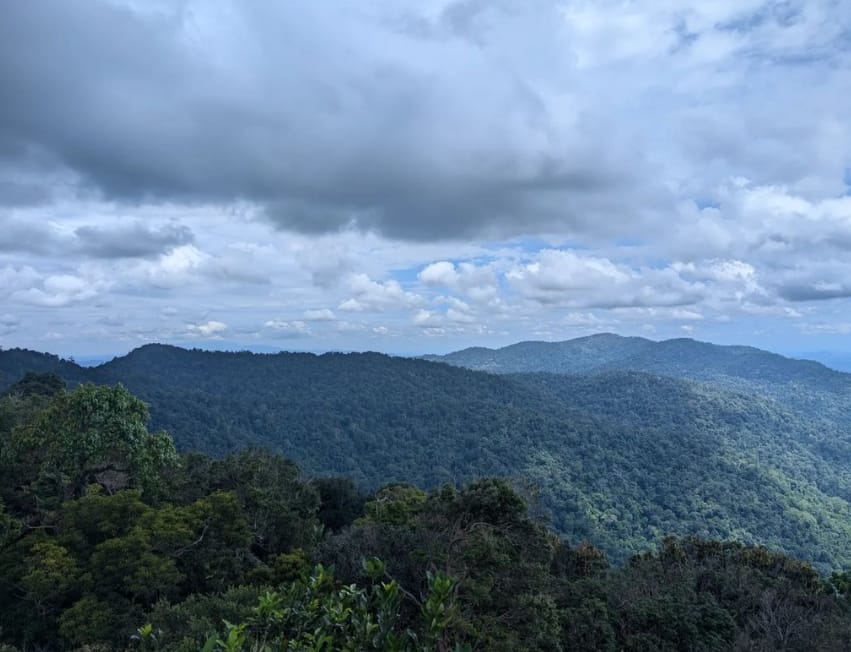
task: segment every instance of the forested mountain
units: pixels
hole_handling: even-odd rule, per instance
[[[71,384],[82,382],[91,377],[91,372],[71,361],[63,359],[53,354],[41,353],[24,349],[12,348],[14,349],[0,349],[0,391],[3,391],[22,378],[27,372],[44,373],[55,373]]]
[[[797,354],[793,357],[809,360],[816,361],[832,369],[847,373],[851,371],[851,353],[843,352],[821,351],[815,351]]]
[[[425,356],[430,360],[497,374],[544,372],[562,374],[589,374],[613,371],[635,371],[700,381],[723,389],[760,394],[777,400],[785,406],[814,418],[825,419],[851,427],[851,375],[834,370],[814,361],[792,359],[752,347],[740,346],[720,346],[684,338],[658,342],[636,337],[623,337],[611,334],[600,334],[561,342],[523,342],[499,349],[470,348],[443,356]]]
[[[529,512],[527,498],[506,480],[487,478],[425,491],[409,484],[388,484],[365,496],[345,477],[305,478],[294,463],[272,453],[252,449],[217,460],[195,453],[179,456],[166,434],[147,430],[147,407],[124,388],[83,384],[68,392],[56,375],[30,373],[0,396],[0,652],[85,652],[128,651],[196,652],[347,651],[445,652],[502,651],[708,652],[769,650],[843,652],[851,647],[851,573],[821,576],[809,565],[762,547],[690,537],[665,539],[657,552],[645,552],[614,568],[593,545],[566,543]]]
[[[344,474],[369,490],[390,481],[410,482],[427,488],[489,476],[507,476],[538,489],[540,510],[570,542],[591,541],[617,562],[658,543],[665,534],[694,535],[762,543],[813,562],[823,571],[851,566],[851,480],[846,471],[851,460],[851,441],[842,423],[813,420],[774,399],[734,392],[711,385],[638,372],[614,371],[590,375],[527,374],[493,375],[425,361],[370,354],[260,354],[193,351],[151,344],[97,368],[83,369],[36,353],[0,351],[0,367],[8,376],[26,366],[27,355],[36,369],[61,367],[69,381],[86,380],[106,384],[122,383],[151,405],[152,425],[172,433],[178,448],[219,455],[257,445],[288,455],[310,474]]]
[[[609,332],[560,342],[527,341],[496,349],[474,347],[441,356],[423,356],[427,359],[499,374],[512,373],[543,372],[566,374],[584,374],[616,370],[629,370],[706,380],[725,378],[767,383],[798,383],[829,390],[851,388],[851,376],[828,368],[814,361],[793,359],[752,347],[715,345],[686,338],[656,341],[638,337],[623,337]]]

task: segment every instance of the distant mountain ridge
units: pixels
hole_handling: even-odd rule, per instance
[[[84,368],[51,355],[17,349],[0,351],[0,391],[30,370],[59,372],[68,382],[122,383],[151,405],[152,427],[167,429],[182,450],[198,450],[217,455],[252,446],[265,446],[291,457],[310,474],[346,474],[369,488],[394,480],[432,486],[491,475],[506,476],[538,486],[542,510],[570,541],[590,540],[618,561],[659,541],[665,534],[692,534],[766,544],[817,564],[823,571],[851,565],[851,431],[837,415],[851,411],[841,388],[844,375],[807,363],[780,371],[785,359],[741,346],[718,353],[716,346],[677,340],[653,358],[657,342],[603,336],[563,345],[586,373],[484,373],[446,364],[380,354],[232,353],[188,350],[166,345],[147,345],[97,367]],[[821,392],[825,409],[817,419],[783,398],[795,388],[807,395]],[[555,358],[552,347],[527,342],[513,351]],[[617,368],[625,358],[635,367],[655,365],[654,371]],[[710,381],[683,378],[698,367]],[[761,378],[754,379],[759,360],[765,365]]]
[[[851,374],[831,369],[818,362],[788,358],[778,354],[747,346],[723,346],[683,338],[660,341],[604,333],[560,342],[522,342],[498,349],[471,348],[440,356],[425,356],[429,360],[496,374],[530,373],[591,374],[613,371],[634,371],[668,376],[706,383],[724,389],[743,392],[754,392],[769,397],[815,418],[826,417],[851,426]]]
[[[625,337],[609,333],[603,333],[559,342],[539,341],[525,341],[496,349],[473,347],[444,355],[426,355],[426,359],[493,373],[533,373],[537,372],[581,374],[626,369],[673,375],[689,373],[702,373],[708,378],[721,374],[757,380],[788,380],[790,373],[810,379],[829,382],[843,380],[851,385],[851,375],[831,369],[816,361],[789,358],[754,347],[719,345],[683,338],[655,341],[639,337]]]
[[[797,354],[790,356],[799,359],[810,360],[818,362],[832,369],[843,372],[851,373],[851,353],[845,352],[823,351],[814,351]]]

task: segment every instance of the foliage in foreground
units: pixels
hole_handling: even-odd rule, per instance
[[[384,564],[378,559],[364,560],[364,568],[369,578],[368,589],[352,584],[340,585],[320,563],[312,572],[276,590],[267,589],[261,594],[247,619],[236,625],[225,620],[223,633],[208,635],[200,650],[234,652],[247,650],[259,652],[284,649],[307,652],[318,650],[412,652],[452,649],[445,637],[445,629],[457,617],[452,603],[455,581],[441,573],[428,575],[429,593],[419,605],[419,619],[413,630],[402,619],[403,590],[395,580],[386,580]],[[199,649],[199,638],[185,635],[180,641],[149,623],[139,628],[134,638],[142,650],[170,649],[189,652]],[[161,605],[152,617],[156,621],[174,616],[165,605]]]
[[[305,479],[291,462],[270,453],[251,451],[217,461],[200,455],[175,456],[165,435],[147,432],[145,406],[120,387],[82,386],[68,393],[49,378],[29,377],[0,401],[0,651],[81,650],[255,651],[278,650],[563,650],[692,651],[847,650],[851,645],[851,574],[821,577],[811,566],[765,548],[691,538],[666,538],[658,552],[640,554],[614,569],[594,546],[566,542],[529,514],[526,498],[503,479],[483,479],[458,487],[446,485],[429,493],[407,484],[390,484],[364,497],[352,482],[341,478]]]

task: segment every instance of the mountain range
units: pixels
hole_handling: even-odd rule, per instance
[[[605,334],[558,343],[526,342],[496,350],[476,348],[429,359],[396,358],[380,354],[224,353],[149,344],[104,364],[85,368],[51,355],[17,349],[0,351],[0,389],[29,371],[53,371],[69,382],[122,383],[150,404],[153,427],[167,429],[180,448],[219,455],[257,445],[291,456],[311,475],[345,474],[369,489],[391,481],[433,486],[492,475],[508,476],[537,500],[538,512],[571,541],[589,540],[617,561],[657,543],[665,534],[695,535],[765,544],[811,562],[824,571],[851,566],[851,429],[851,376],[813,362],[794,360],[749,347],[724,347],[683,339],[660,342]]]
[[[475,347],[440,356],[426,356],[426,359],[496,374],[526,373],[595,374],[611,371],[632,371],[655,374],[701,382],[718,388],[757,394],[775,399],[781,403],[813,418],[826,418],[851,426],[851,413],[847,409],[851,396],[851,375],[827,367],[819,362],[789,358],[753,347],[739,346],[722,346],[681,338],[659,342],[637,337],[625,337],[604,333],[561,342],[523,342],[498,349]]]

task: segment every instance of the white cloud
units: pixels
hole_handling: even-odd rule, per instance
[[[350,298],[338,304],[338,309],[347,312],[363,312],[371,309],[368,305],[354,298]]]
[[[219,321],[211,320],[206,322],[197,324],[190,324],[187,326],[187,330],[190,335],[207,338],[216,338],[228,331],[228,325]]]
[[[309,321],[331,321],[335,320],[335,316],[332,310],[325,308],[327,309],[314,309],[306,310],[303,315],[304,320]]]
[[[15,269],[10,267],[0,271],[0,287],[5,288],[9,302],[48,307],[64,307],[92,299],[108,288],[108,284],[104,279],[86,278],[71,274],[52,274],[42,277],[30,267]]]
[[[703,320],[704,316],[699,312],[694,310],[680,309],[675,309],[671,311],[670,318],[677,320],[681,320],[696,321]]]
[[[415,325],[420,326],[433,326],[441,323],[441,317],[435,312],[423,309],[419,309],[414,315],[412,320]]]
[[[381,312],[390,308],[403,308],[415,306],[424,302],[423,298],[414,293],[404,290],[398,281],[392,280],[381,282],[374,281],[365,274],[352,274],[349,279],[349,287],[352,297],[340,303],[338,309],[349,312]]]
[[[455,308],[449,308],[446,312],[446,318],[452,322],[464,324],[473,324],[478,322],[477,318],[473,315]]]
[[[569,312],[562,320],[562,324],[568,327],[580,328],[596,330],[604,330],[612,325],[612,320],[603,319],[593,313],[589,312],[584,313],[578,312]]]
[[[428,265],[419,273],[418,278],[427,285],[432,286],[440,286],[451,287],[458,281],[459,275],[453,263],[446,261],[439,261]]]
[[[699,284],[686,282],[674,268],[635,268],[614,262],[610,259],[567,250],[543,250],[532,261],[515,267],[506,274],[506,278],[526,297],[542,304],[561,305],[573,308],[612,308],[630,306],[676,306],[696,303],[704,296],[704,288]]]
[[[42,276],[33,268],[29,266],[16,267],[11,265],[6,265],[0,269],[0,296],[8,297],[16,292],[29,289],[38,285],[42,280]]]
[[[501,301],[499,297],[499,283],[496,270],[493,264],[478,265],[468,261],[460,262],[457,266],[453,263],[446,261],[440,261],[427,265],[418,275],[418,279],[428,287],[449,289],[464,296],[475,303],[486,305],[492,310],[497,310],[501,308]]]
[[[267,320],[263,325],[265,330],[273,333],[275,337],[281,337],[285,338],[294,337],[305,337],[311,335],[311,330],[305,322],[300,320],[287,321],[283,320]]]

